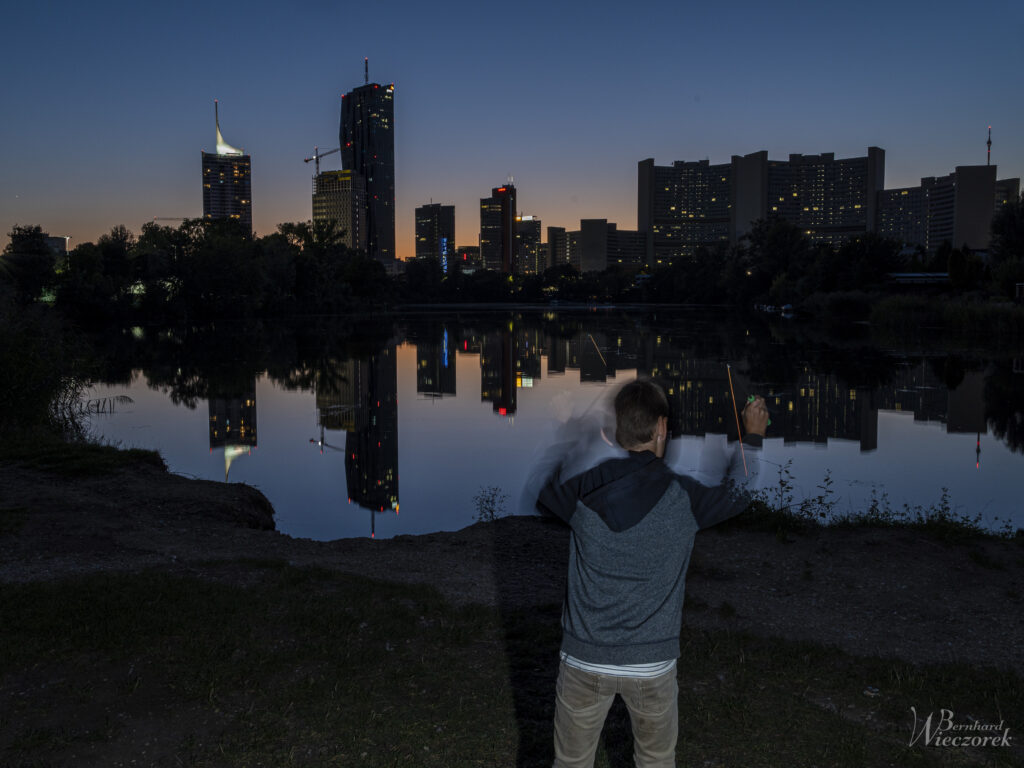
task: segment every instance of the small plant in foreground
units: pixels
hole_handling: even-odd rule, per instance
[[[797,513],[803,518],[809,521],[828,521],[834,518],[835,507],[837,503],[831,474],[831,470],[826,469],[823,481],[817,487],[820,492],[816,495],[805,499],[800,503]]]
[[[507,516],[506,503],[509,497],[497,486],[481,486],[479,493],[472,498],[477,510],[475,519],[480,522],[492,522],[498,518]]]
[[[928,505],[905,503],[898,507],[894,506],[885,490],[872,487],[867,509],[862,512],[837,513],[838,500],[830,470],[826,470],[824,478],[817,487],[818,493],[796,502],[795,484],[791,469],[792,459],[778,467],[778,480],[775,485],[752,493],[750,506],[738,524],[749,527],[774,529],[780,536],[821,525],[861,527],[916,529],[947,541],[956,541],[979,537],[993,537],[1007,539],[1024,536],[1010,521],[995,518],[991,526],[985,526],[981,512],[971,515],[955,508],[948,488],[943,487],[938,502]]]

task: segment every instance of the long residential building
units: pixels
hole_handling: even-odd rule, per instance
[[[647,238],[647,261],[653,268],[679,259],[692,258],[696,248],[729,241],[731,214],[733,168],[731,164],[711,165],[708,160],[693,162],[676,161],[672,166],[655,166],[653,159],[649,158],[638,163],[638,228]]]
[[[887,190],[879,194],[879,233],[910,246],[922,246],[933,255],[944,242],[955,248],[967,247],[973,250],[987,251],[990,243],[992,218],[998,209],[1020,195],[1020,178],[997,180],[997,167],[993,165],[959,166],[947,176],[922,178],[919,186]]]
[[[787,160],[771,160],[765,151],[732,157],[729,163],[713,165],[707,160],[674,162],[671,166],[657,166],[651,158],[638,162],[638,230],[646,237],[646,265],[654,268],[681,259],[694,259],[698,249],[739,243],[757,220],[779,218],[798,226],[813,242],[835,245],[867,233],[876,233],[934,253],[944,243],[983,251],[989,247],[992,216],[1001,206],[1020,197],[1020,179],[997,179],[996,166],[959,166],[948,176],[922,178],[920,186],[884,190],[885,150],[870,146],[865,156],[837,160],[832,152],[815,155],[791,154]]]
[[[878,147],[869,147],[865,157],[836,160],[833,153],[814,155],[791,154],[788,160],[769,160],[766,151],[732,157],[730,163],[713,165],[707,160],[693,162],[677,161],[671,166],[656,166],[651,158],[638,162],[638,230],[646,235],[647,263],[654,267],[681,259],[693,259],[698,248],[736,243],[749,232],[754,221],[781,217],[803,229],[813,242],[837,243],[847,238],[875,230],[878,193],[884,188],[885,152]]]

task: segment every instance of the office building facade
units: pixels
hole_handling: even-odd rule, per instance
[[[927,241],[928,225],[928,200],[925,188],[921,186],[883,190],[878,195],[878,233],[885,237],[896,240],[907,245],[925,245]]]
[[[940,177],[924,177],[919,186],[885,191],[879,194],[879,234],[898,240],[908,246],[922,246],[933,255],[945,242],[955,248],[967,247],[977,251],[987,250],[990,244],[992,219],[998,208],[1019,196],[1020,179],[997,180],[997,167],[993,165],[957,166],[953,173]]]
[[[619,230],[616,224],[603,219],[582,219],[579,230],[567,233],[568,261],[579,273],[602,271],[610,267],[616,266],[638,271],[645,264],[647,237],[639,231]]]
[[[542,223],[539,218],[532,216],[516,216],[515,242],[516,256],[514,268],[516,274],[523,275],[533,275],[542,273],[545,269],[544,254],[542,246]]]
[[[58,256],[64,256],[70,251],[69,246],[70,236],[54,236],[44,232],[43,237],[46,244],[52,253]]]
[[[491,197],[480,199],[480,255],[484,269],[499,271],[505,274],[512,274],[516,256],[515,248],[516,188],[510,183],[501,187],[493,188]]]
[[[801,228],[812,242],[838,245],[848,239],[876,231],[878,194],[884,189],[885,151],[877,147],[869,147],[867,156],[835,160],[833,152],[814,155],[791,154],[788,161],[768,161],[765,151],[746,157],[747,164],[738,163],[733,178],[735,196],[750,199],[754,191],[767,190],[764,212],[752,219],[748,216],[761,212],[737,209],[733,225],[735,241],[748,231],[753,221],[759,218],[780,218]]]
[[[549,226],[547,229],[547,267],[552,267],[570,264],[569,243],[565,227],[557,227]]]
[[[688,162],[678,161],[671,166],[655,166],[653,159],[649,158],[638,163],[638,230],[647,236],[650,265],[655,268],[677,260],[693,258],[698,247],[711,246],[729,240],[731,164],[710,165],[709,161]]]
[[[202,152],[203,219],[234,219],[239,221],[246,234],[252,235],[251,184],[251,156],[225,142],[220,131],[218,108],[215,100],[216,152],[212,153]]]
[[[455,255],[455,205],[444,205],[432,203],[415,208],[415,258],[435,258],[442,266],[443,270],[447,272],[448,265]]]
[[[456,250],[456,254],[455,258],[464,273],[470,274],[482,268],[482,261],[480,255],[480,249],[478,245],[472,246],[459,246]]]
[[[343,234],[342,241],[350,248],[361,251],[366,250],[366,225],[365,184],[362,178],[350,170],[323,171],[313,179],[312,210],[314,223],[334,223],[338,231]]]
[[[343,169],[362,177],[365,189],[364,215],[360,218],[365,221],[367,254],[388,266],[396,259],[395,242],[395,179],[394,156],[394,84],[368,83],[343,95],[339,136]]]

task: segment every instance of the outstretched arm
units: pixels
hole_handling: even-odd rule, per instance
[[[721,484],[708,487],[691,478],[681,478],[684,488],[690,496],[693,514],[701,530],[710,527],[739,514],[749,505],[750,495],[747,489],[759,473],[761,446],[767,430],[769,415],[763,398],[757,397],[746,405],[742,414],[745,431],[742,442],[737,448]]]
[[[538,495],[536,505],[537,509],[543,513],[554,515],[564,522],[569,523],[575,511],[579,492],[579,476],[575,477],[564,483],[560,481],[559,472],[555,471],[551,476]]]

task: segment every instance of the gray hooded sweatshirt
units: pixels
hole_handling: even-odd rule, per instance
[[[537,507],[564,520],[571,528],[568,581],[562,616],[562,651],[586,663],[618,665],[654,663],[678,658],[685,579],[696,532],[742,512],[750,499],[723,486],[708,487],[687,476],[676,474],[651,452],[630,452],[627,458],[610,459],[562,483],[556,475],[540,492]],[[744,442],[759,447],[761,441],[750,435]]]

